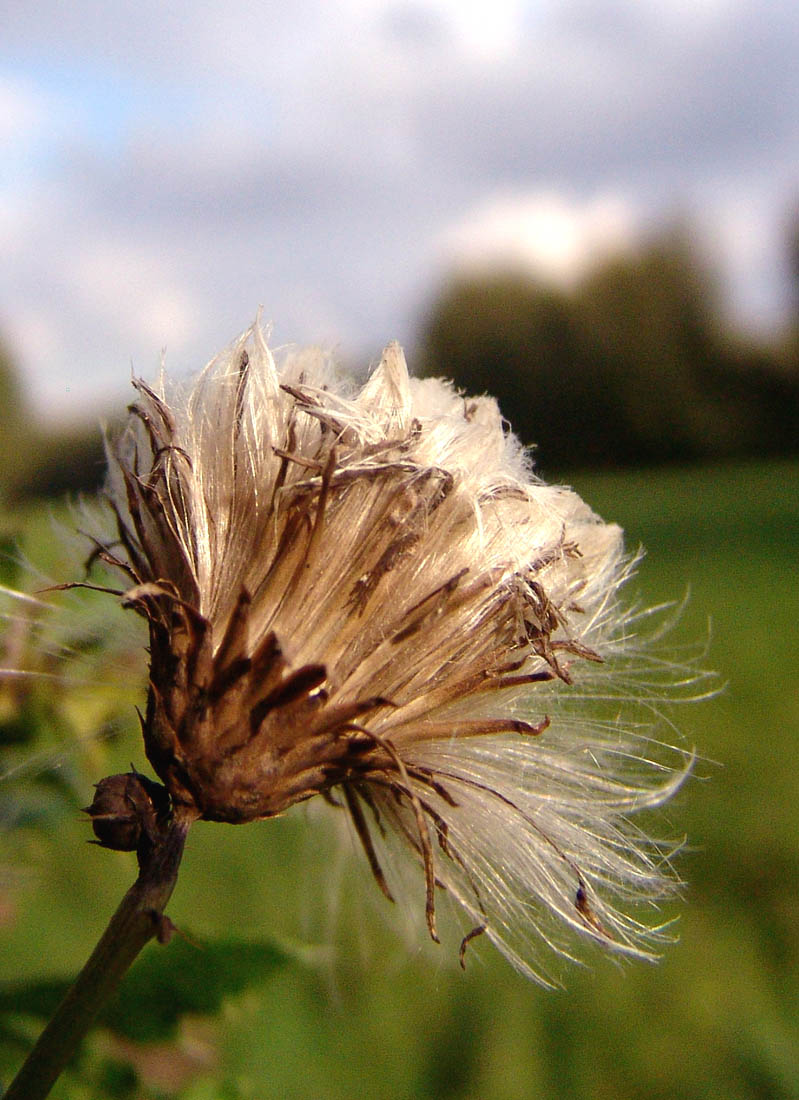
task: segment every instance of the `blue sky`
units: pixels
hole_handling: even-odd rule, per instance
[[[783,232],[799,197],[799,6],[791,0],[562,0],[470,2],[450,0],[263,3],[211,0],[202,5],[44,0],[33,8],[2,0],[0,58],[0,330],[22,369],[35,407],[48,416],[77,416],[125,400],[130,372],[153,374],[163,349],[176,372],[197,368],[263,309],[278,342],[320,342],[368,362],[392,337],[412,346],[420,315],[449,271],[510,261],[567,284],[602,252],[630,245],[661,221],[686,214],[725,275],[732,305],[743,323],[766,326],[782,317],[787,301]]]

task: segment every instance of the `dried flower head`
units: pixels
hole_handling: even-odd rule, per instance
[[[610,948],[643,954],[652,931],[635,914],[667,889],[663,851],[627,820],[630,812],[658,804],[671,794],[683,775],[647,758],[637,737],[615,722],[564,715],[579,692],[573,681],[602,685],[613,673],[627,630],[616,596],[628,569],[619,528],[602,522],[574,492],[535,480],[524,452],[489,397],[465,398],[443,381],[409,379],[400,346],[392,343],[362,389],[347,390],[320,352],[288,353],[279,370],[257,325],[208,365],[193,385],[168,393],[163,378],[155,390],[139,381],[128,425],[113,448],[109,494],[120,541],[104,546],[103,556],[130,579],[122,600],[147,618],[150,637],[150,689],[143,725],[147,755],[175,803],[191,807],[204,819],[237,823],[272,816],[318,793],[346,808],[382,892],[392,896],[378,854],[378,838],[392,831],[406,843],[424,872],[427,924],[434,939],[436,895],[445,890],[463,906],[475,934],[483,931],[522,971],[541,977],[534,950],[541,937],[565,953],[573,931]]]

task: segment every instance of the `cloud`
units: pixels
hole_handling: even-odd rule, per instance
[[[443,235],[441,247],[448,266],[473,270],[507,268],[521,268],[546,281],[553,281],[566,286],[573,285],[591,265],[610,254],[629,248],[640,234],[640,226],[631,205],[618,196],[604,195],[582,202],[569,199],[561,193],[544,191],[525,195],[499,195],[486,201]]]
[[[86,405],[97,392],[124,394],[131,361],[146,374],[166,343],[171,363],[197,365],[248,323],[259,303],[277,321],[276,339],[320,339],[369,357],[390,337],[412,341],[415,317],[451,261],[509,250],[561,278],[570,278],[594,251],[657,217],[684,209],[708,229],[728,267],[740,307],[755,315],[774,316],[784,282],[777,260],[779,228],[794,194],[799,127],[794,71],[799,48],[799,7],[780,0],[765,9],[753,0],[544,0],[535,4],[509,0],[463,5],[453,0],[348,0],[333,6],[307,0],[291,5],[214,0],[198,5],[112,0],[101,6],[45,0],[35,9],[6,4],[3,46],[11,75],[0,88],[0,132],[10,134],[14,169],[0,191],[0,233],[6,261],[0,274],[1,325],[11,336],[40,408]]]
[[[6,78],[0,78],[0,142],[6,145],[23,141],[35,132],[40,126],[44,111],[43,99],[33,89],[26,87],[24,83]]]

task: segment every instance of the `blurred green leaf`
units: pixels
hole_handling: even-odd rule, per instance
[[[21,983],[7,982],[0,984],[0,1015],[11,1013],[36,1016],[46,1018],[52,1014],[69,987],[69,980],[54,979]]]
[[[98,1093],[101,1097],[117,1100],[125,1100],[136,1095],[141,1095],[138,1091],[139,1080],[138,1075],[132,1066],[110,1059],[103,1059],[100,1064],[96,1073]]]
[[[283,1100],[287,1097],[484,1100],[619,1100],[794,1099],[799,1096],[799,836],[797,832],[799,723],[795,638],[799,607],[796,566],[799,555],[799,462],[791,461],[574,476],[575,486],[599,513],[624,525],[631,549],[641,540],[649,552],[631,589],[645,605],[682,597],[688,585],[692,595],[668,644],[693,646],[710,635],[710,652],[703,660],[728,686],[717,700],[673,711],[674,720],[699,753],[695,775],[665,813],[664,833],[690,837],[677,865],[688,883],[686,901],[663,914],[680,913],[679,940],[656,966],[612,965],[603,960],[566,972],[567,993],[555,995],[528,985],[478,940],[464,975],[457,966],[457,948],[409,947],[383,920],[391,915],[362,866],[338,863],[332,830],[303,809],[242,830],[199,824],[170,909],[177,923],[223,945],[230,931],[257,942],[264,932],[334,948],[306,969],[276,965],[259,986],[231,988],[224,1013],[203,1017],[218,1059],[169,1093],[142,1079],[130,1093],[131,1073],[104,1066],[111,1054],[124,1059],[126,1045],[98,1032],[86,1045],[78,1069],[60,1080],[52,1100]],[[31,831],[8,867],[24,871],[7,895],[0,976],[47,975],[49,966],[77,970],[98,932],[99,913],[110,912],[133,873],[132,857],[86,845],[86,825],[76,817],[46,831]],[[9,1081],[43,1017],[0,1012],[0,1074]],[[218,958],[176,940],[164,950],[154,945],[140,962],[162,970],[170,958],[198,984],[205,964]],[[91,762],[92,778],[141,760],[135,729],[114,748],[114,762]],[[50,525],[40,520],[29,549],[51,550]],[[155,1029],[156,1009],[138,999],[136,1009]],[[80,700],[92,709],[101,686],[95,683]],[[110,666],[106,679],[116,689],[124,678]],[[44,751],[54,749],[51,732],[42,724]]]
[[[222,939],[196,945],[176,935],[166,950],[149,949],[132,969],[117,995],[102,1015],[102,1023],[116,1034],[140,1042],[160,1040],[174,1035],[182,1015],[212,1015],[219,1011],[224,1000],[262,982],[287,961],[289,956],[270,940],[247,942],[234,939]]]
[[[101,1012],[98,1022],[117,1036],[144,1043],[169,1039],[175,1035],[182,1017],[189,1015],[216,1015],[225,1000],[261,983],[289,959],[289,955],[269,940],[247,942],[230,938],[195,944],[177,935],[167,948],[150,948],[135,964],[112,1001]],[[5,1016],[29,1015],[45,1020],[50,1017],[71,984],[71,978],[24,982],[0,982],[0,1028]]]
[[[220,1082],[216,1080],[207,1078],[198,1082],[194,1082],[186,1089],[181,1091],[180,1100],[249,1100],[249,1095],[244,1093],[235,1082],[228,1081]]]
[[[19,559],[19,549],[16,536],[7,532],[0,532],[0,584],[13,588],[18,587],[20,574]]]

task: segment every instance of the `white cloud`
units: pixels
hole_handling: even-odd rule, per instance
[[[7,77],[0,77],[0,143],[6,144],[19,141],[29,137],[40,128],[45,112],[45,104],[41,95],[24,83],[12,80]]]
[[[118,241],[108,240],[91,242],[73,258],[70,271],[70,284],[74,290],[76,306],[87,315],[94,315],[96,324],[102,328],[112,325],[135,345],[183,344],[190,335],[192,322],[197,316],[198,310],[179,275],[170,271],[162,253],[155,245],[135,244],[129,238]]]
[[[13,78],[0,85],[0,137],[10,136],[14,154],[0,193],[0,290],[6,323],[40,406],[55,403],[54,379],[70,379],[70,400],[90,406],[98,387],[125,389],[131,360],[144,372],[168,343],[171,361],[200,362],[250,320],[258,304],[275,320],[277,340],[322,338],[371,355],[387,337],[412,340],[414,315],[446,263],[503,255],[565,282],[575,278],[594,254],[623,244],[642,224],[683,208],[718,239],[742,308],[773,313],[780,291],[779,228],[795,193],[799,106],[795,93],[795,58],[799,52],[799,6],[780,0],[764,9],[758,0],[496,0],[492,3],[460,0],[345,0],[341,3],[213,0],[204,3],[110,0],[102,6],[44,0],[38,6],[6,5],[1,52],[13,58]]]
[[[703,228],[708,250],[724,273],[730,305],[739,322],[754,330],[765,330],[780,323],[791,306],[793,297],[788,267],[787,236],[792,209],[775,200],[775,196],[742,186],[720,190],[705,216]]]
[[[605,195],[582,202],[553,191],[544,191],[522,196],[499,195],[486,200],[442,235],[442,253],[452,266],[469,270],[487,270],[510,267],[527,270],[538,277],[571,286],[599,258],[627,248],[633,243],[638,233],[638,221],[631,205],[618,196]]]

